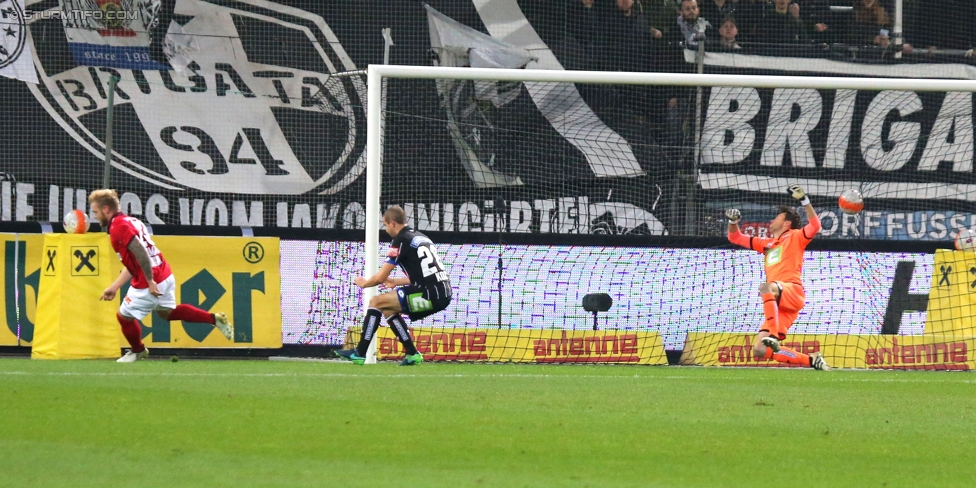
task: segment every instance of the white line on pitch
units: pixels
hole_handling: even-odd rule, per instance
[[[110,377],[114,376],[161,377],[245,377],[268,378],[435,378],[529,378],[552,379],[566,378],[599,379],[611,378],[665,380],[754,380],[754,378],[730,376],[693,376],[671,375],[664,376],[620,375],[561,375],[539,374],[373,374],[343,373],[192,373],[160,372],[156,373],[144,372],[44,372],[8,371],[0,372],[0,376],[99,376]],[[854,378],[822,377],[817,373],[811,373],[817,381],[844,382],[918,383],[959,383],[968,384],[976,382],[971,380],[947,381],[941,379],[901,378]]]

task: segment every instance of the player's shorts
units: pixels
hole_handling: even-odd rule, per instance
[[[440,297],[432,296],[433,291],[420,287],[412,285],[408,286],[397,287],[396,292],[402,310],[413,322],[443,310],[447,308],[451,301],[451,297]]]
[[[782,287],[778,302],[778,328],[774,331],[765,327],[760,330],[766,331],[780,340],[785,340],[788,330],[793,324],[798,317],[800,311],[805,304],[805,292],[802,285],[792,283],[776,282]]]
[[[175,277],[171,275],[162,282],[157,283],[158,290],[163,294],[158,297],[151,294],[148,288],[140,289],[130,287],[119,309],[120,315],[141,319],[159,308],[175,309],[177,305],[175,294]]]

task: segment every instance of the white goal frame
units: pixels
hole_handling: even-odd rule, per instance
[[[883,90],[937,92],[976,92],[976,80],[917,79],[903,78],[869,78],[733,75],[550,70],[386,65],[370,64],[367,69],[367,121],[366,154],[365,257],[364,276],[372,276],[378,269],[381,182],[382,178],[383,102],[382,83],[385,78],[489,80],[507,81],[643,85],[663,85],[693,87],[707,86],[773,88],[842,89],[879,91]],[[378,293],[374,286],[363,292],[363,310],[367,308],[369,300]],[[366,363],[375,363],[375,334],[366,359]]]

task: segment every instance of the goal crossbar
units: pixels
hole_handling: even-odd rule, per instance
[[[976,80],[927,79],[917,78],[872,78],[781,76],[626,72],[518,69],[385,65],[369,65],[367,70],[368,82],[384,78],[441,79],[483,80],[604,84],[747,87],[762,88],[796,88],[913,91],[944,92],[949,91],[966,92],[976,92]]]

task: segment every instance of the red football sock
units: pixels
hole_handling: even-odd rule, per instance
[[[173,321],[177,320],[200,323],[204,323],[215,324],[214,315],[210,313],[193,306],[184,304],[180,304],[171,312],[170,312],[168,320]]]
[[[137,353],[143,351],[145,347],[141,339],[141,328],[138,321],[134,319],[125,317],[117,313],[117,319],[121,326],[122,332],[131,347],[132,352]]]

